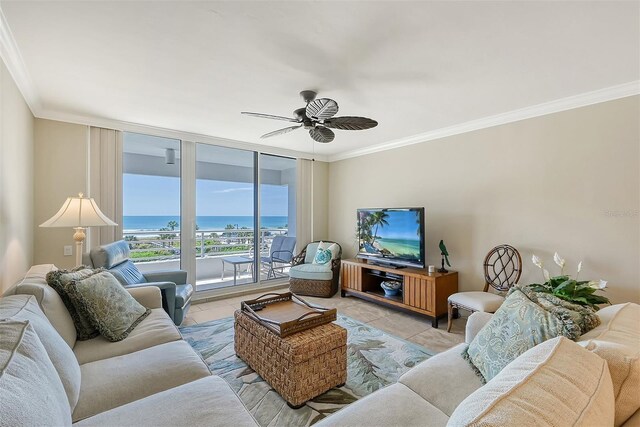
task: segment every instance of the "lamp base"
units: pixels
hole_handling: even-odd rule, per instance
[[[76,260],[76,267],[82,266],[83,245],[86,238],[85,227],[74,227],[75,232],[73,238],[75,242],[76,250],[75,256]]]

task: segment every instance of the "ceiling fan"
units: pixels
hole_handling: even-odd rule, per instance
[[[344,130],[364,130],[377,126],[378,122],[369,118],[349,116],[333,117],[338,111],[338,105],[336,101],[328,98],[322,98],[316,99],[316,91],[306,90],[299,93],[306,103],[306,107],[296,109],[293,113],[293,117],[288,117],[249,112],[240,112],[243,114],[251,116],[285,121],[297,123],[297,125],[281,129],[264,134],[260,138],[266,138],[284,134],[303,127],[309,130],[309,134],[313,140],[322,143],[328,143],[334,140],[336,134],[329,128]]]

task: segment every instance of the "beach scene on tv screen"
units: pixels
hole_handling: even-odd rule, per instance
[[[420,216],[418,211],[402,210],[373,210],[371,211],[359,211],[358,229],[359,239],[359,253],[371,256],[400,258],[404,260],[420,261]]]

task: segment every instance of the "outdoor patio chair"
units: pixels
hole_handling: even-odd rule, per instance
[[[104,268],[112,273],[125,288],[155,286],[161,289],[163,307],[177,326],[181,324],[191,304],[191,299],[193,292],[193,285],[186,283],[188,272],[181,270],[162,271],[142,273],[130,259],[130,251],[129,244],[123,240],[97,247],[90,250],[89,254],[83,254],[83,264],[95,268]]]
[[[274,236],[270,249],[269,255],[261,257],[261,264],[268,269],[267,279],[275,278],[276,276],[275,270],[280,268],[281,272],[285,267],[290,266],[293,258],[296,244],[296,238],[291,236]]]

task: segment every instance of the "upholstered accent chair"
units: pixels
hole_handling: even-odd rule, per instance
[[[131,288],[147,286],[155,286],[161,289],[163,307],[177,326],[181,324],[191,304],[191,299],[194,290],[192,285],[187,283],[187,272],[180,270],[162,271],[142,273],[131,260],[129,244],[123,240],[97,247],[90,250],[89,254],[84,254],[83,263],[96,268],[104,268],[111,272],[125,288]]]
[[[267,268],[267,279],[271,279],[276,277],[276,270],[278,269],[282,271],[285,267],[290,266],[293,258],[296,244],[296,237],[290,236],[275,236],[272,241],[269,253],[269,255],[261,257],[261,264]]]
[[[339,249],[337,254],[328,264],[315,264],[313,263],[320,241],[316,241],[308,244],[303,251],[294,258],[292,262],[292,266],[289,271],[290,281],[290,291],[296,294],[329,298],[338,292],[342,250],[339,243],[323,240],[324,243],[335,243]]]
[[[453,317],[457,316],[457,310],[461,308],[473,312],[482,312],[495,313],[504,301],[504,295],[519,280],[522,270],[522,262],[520,254],[513,246],[503,244],[493,248],[486,256],[483,264],[484,268],[485,285],[483,291],[477,291],[461,292],[453,294],[448,298],[448,323],[447,332],[451,331]],[[490,287],[498,293],[489,292]]]

